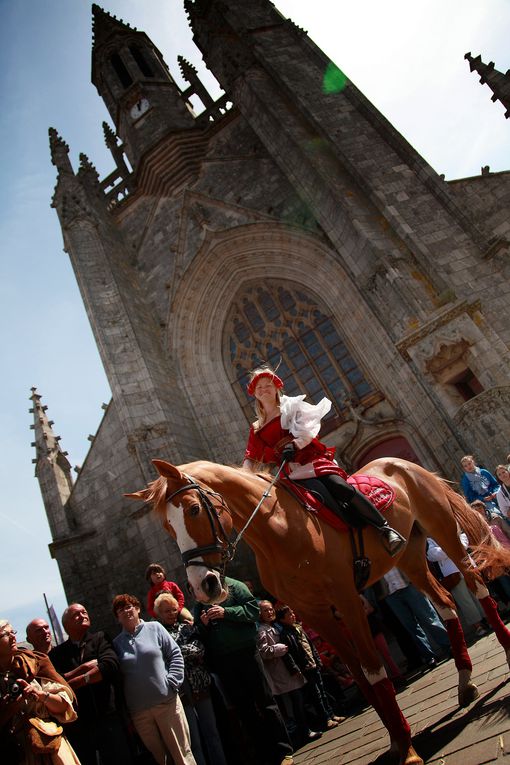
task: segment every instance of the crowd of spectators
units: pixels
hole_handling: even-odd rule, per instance
[[[184,593],[176,583],[167,580],[164,568],[155,562],[147,568],[147,622],[142,617],[142,604],[133,594],[116,595],[112,608],[121,630],[112,641],[105,632],[93,630],[86,607],[73,602],[61,617],[68,639],[53,648],[50,627],[43,618],[34,618],[27,626],[27,639],[34,651],[16,646],[15,632],[7,620],[0,621],[0,743],[14,763],[60,763],[64,765],[166,765],[232,765],[241,759],[248,765],[292,765],[293,751],[339,725],[361,700],[354,681],[334,649],[307,625],[303,624],[289,606],[266,593],[260,593],[251,579],[245,583],[227,577],[229,596],[221,605],[195,604],[193,613],[186,608]],[[450,655],[446,629],[429,600],[396,567],[361,595],[374,640],[391,679],[397,684],[405,683],[416,671],[425,672]],[[471,454],[462,458],[461,488],[468,502],[486,518],[496,539],[510,547],[510,474],[508,464],[496,466],[495,475],[478,465]],[[430,570],[453,595],[464,628],[473,641],[490,631],[477,600],[467,588],[460,572],[432,537],[426,542]],[[34,751],[34,741],[17,718],[21,705],[29,706],[42,725],[54,725],[52,750]],[[503,576],[487,584],[502,609],[510,605],[510,577]],[[19,696],[13,697],[10,688],[17,676],[20,681]]]

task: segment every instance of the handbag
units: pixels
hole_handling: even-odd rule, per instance
[[[29,743],[34,754],[46,754],[58,751],[62,739],[63,728],[55,722],[50,720],[46,721],[36,717],[32,717],[28,719],[28,728],[27,733]]]

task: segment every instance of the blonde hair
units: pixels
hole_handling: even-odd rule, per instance
[[[177,606],[178,611],[177,620],[180,622],[189,623],[193,624],[193,616],[189,610],[185,607],[181,609],[177,600],[170,592],[164,592],[159,594],[154,603],[154,610],[159,619],[161,618],[160,611],[160,607],[165,603],[166,603],[172,606]]]
[[[258,419],[252,424],[255,431],[261,428],[265,424],[266,418],[265,412],[259,401],[255,398],[254,408]],[[249,375],[248,386],[258,375],[263,374],[276,375],[276,372],[268,365],[263,365],[251,371]],[[275,398],[275,403],[280,404],[281,396],[281,389],[275,388],[276,397]]]
[[[159,594],[154,603],[154,610],[159,618],[160,614],[159,609],[165,602],[172,606],[177,606],[179,612],[180,608],[177,600],[172,594],[167,592],[162,592],[164,593]]]
[[[461,465],[463,464],[465,460],[473,460],[473,463],[474,461],[476,465],[476,461],[474,455],[464,455],[461,459],[460,461]]]

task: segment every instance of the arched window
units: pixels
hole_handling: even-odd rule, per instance
[[[334,319],[323,311],[309,294],[299,287],[272,280],[248,288],[234,299],[226,324],[228,361],[233,371],[233,387],[248,420],[253,419],[253,402],[245,392],[249,371],[265,361],[278,369],[278,374],[285,380],[285,392],[289,395],[306,394],[310,401],[317,403],[324,395],[332,400],[333,407],[325,421],[321,433],[328,432],[344,420],[346,413],[346,397],[355,404],[381,398],[357,365],[336,327]]]
[[[132,84],[133,80],[119,54],[114,53],[110,59],[112,65],[123,87],[126,88]]]
[[[129,50],[135,61],[137,65],[144,77],[152,78],[154,77],[154,73],[142,50],[136,45],[133,44],[129,46]]]

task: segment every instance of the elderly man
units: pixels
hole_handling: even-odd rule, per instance
[[[51,631],[47,622],[41,618],[35,618],[26,626],[26,633],[27,641],[32,644],[33,649],[41,653],[48,654],[51,648],[52,642]]]
[[[71,605],[63,612],[62,623],[68,635],[68,640],[51,650],[49,656],[58,672],[63,675],[76,694],[78,705],[78,720],[66,727],[66,734],[82,765],[97,765],[97,752],[102,765],[131,764],[131,757],[122,720],[116,709],[115,703],[120,677],[119,661],[109,639],[102,631],[92,633],[89,615],[83,605],[76,603]]]

